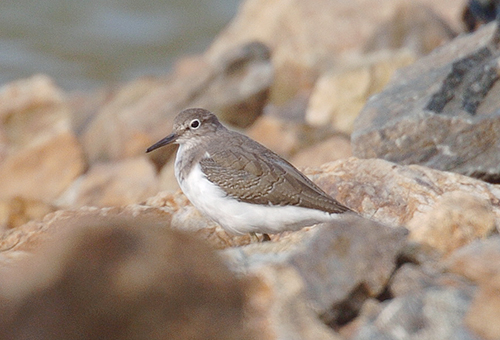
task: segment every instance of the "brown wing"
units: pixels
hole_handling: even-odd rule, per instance
[[[326,211],[330,213],[340,213],[350,210],[332,198],[285,160],[263,146],[248,138],[238,134],[241,143],[235,147],[212,152],[210,156],[201,160],[201,167],[208,180],[218,185],[230,196],[244,202],[266,205],[291,205]]]

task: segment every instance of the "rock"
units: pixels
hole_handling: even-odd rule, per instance
[[[141,220],[144,224],[165,227],[169,226],[172,219],[172,211],[167,209],[162,209],[137,205],[131,205],[126,207],[99,208],[93,207],[85,207],[75,210],[59,210],[53,213],[49,213],[40,221],[31,221],[17,228],[12,229],[0,234],[0,267],[14,263],[19,259],[28,256],[38,249],[43,244],[52,238],[54,234],[63,230],[81,227],[87,224],[104,223],[108,218],[115,219],[119,219],[132,220],[139,215]]]
[[[105,161],[130,157],[144,151],[147,146],[154,138],[149,136],[143,127],[146,123],[151,125],[153,121],[164,126],[164,132],[165,136],[168,130],[159,113],[168,99],[166,92],[167,84],[158,79],[148,78],[141,78],[124,85],[116,90],[103,106],[93,116],[92,121],[88,123],[82,134],[82,141],[85,151],[90,162]],[[146,110],[150,110],[147,115],[143,114]]]
[[[350,141],[345,135],[337,134],[323,141],[306,148],[302,149],[293,156],[290,160],[292,164],[298,167],[318,167],[323,164],[333,161],[350,157],[352,156]]]
[[[466,6],[463,11],[462,18],[466,27],[468,32],[471,32],[478,29],[481,26],[485,24],[495,20],[497,13],[499,10],[499,4],[495,1],[488,0],[484,1],[473,0],[469,0]]]
[[[402,166],[382,160],[374,159],[362,160],[353,157],[325,164],[318,168],[305,168],[304,173],[329,194],[343,204],[364,216],[391,226],[408,226],[416,236],[426,230],[434,236],[438,234],[438,230],[445,233],[450,226],[446,216],[450,204],[454,211],[461,211],[468,216],[483,216],[481,221],[468,221],[464,219],[457,224],[464,232],[473,225],[484,229],[474,230],[472,235],[461,234],[459,230],[453,230],[457,238],[441,237],[442,246],[451,249],[479,237],[483,237],[492,231],[492,227],[496,226],[500,217],[500,209],[497,204],[500,200],[500,189],[496,186],[462,175],[432,169],[416,165]],[[174,193],[159,193],[157,198],[146,201],[146,205],[160,207],[175,205],[174,219],[179,221],[176,225],[189,226],[188,229],[197,230],[205,228],[217,228],[215,224],[192,207],[181,192]],[[422,240],[423,235],[418,240],[432,246],[439,240]],[[439,200],[444,200],[444,205],[440,203],[434,208]],[[438,220],[434,220],[434,216],[443,216]],[[451,203],[446,203],[449,197],[453,199]],[[465,196],[474,198],[460,200]],[[168,203],[173,199],[178,203]],[[466,190],[467,194],[459,193]],[[431,227],[439,228],[434,231]]]
[[[61,224],[30,258],[8,267],[0,269],[0,300],[3,306],[0,315],[0,338],[5,339],[35,338],[40,339],[140,339],[247,339],[256,338],[245,327],[245,285],[233,275],[208,246],[190,235],[168,228],[168,222],[163,226],[143,220],[143,216],[112,214],[103,214],[58,220]]]
[[[397,69],[411,64],[417,59],[416,55],[407,50],[403,50],[398,52],[384,51],[363,56],[351,57],[348,64],[339,66],[332,71],[322,74],[316,83],[311,96],[306,116],[306,121],[313,126],[322,126],[330,124],[337,130],[348,134],[352,133],[354,121],[370,96],[381,91]]]
[[[257,120],[246,132],[249,137],[257,141],[278,154],[284,157],[288,157],[302,147],[300,137],[306,134],[307,127],[303,124],[292,121],[286,121],[272,116],[266,115]],[[276,136],[280,136],[280,138],[276,138]]]
[[[496,339],[500,338],[500,328],[498,324],[498,316],[500,312],[500,302],[499,298],[500,288],[500,237],[497,235],[485,240],[477,240],[451,254],[449,258],[445,260],[444,265],[448,271],[461,275],[475,282],[480,287],[470,307],[466,317],[466,324],[473,330],[486,339]]]
[[[496,41],[500,35],[494,25],[489,25],[471,35],[465,35],[456,39],[410,66],[399,71],[383,92],[369,100],[356,121],[352,136],[353,152],[355,156],[363,158],[381,158],[401,164],[419,164],[442,170],[451,171],[495,182],[500,178],[500,161],[498,157],[500,117],[498,87],[494,85],[498,77],[496,71],[500,50]]]
[[[57,202],[59,206],[67,207],[94,206],[106,207],[107,206],[122,206],[134,203],[138,203],[150,197],[156,193],[158,189],[155,167],[144,157],[138,157],[112,163],[96,163],[90,168],[88,172],[75,181],[71,187],[59,198]]]
[[[174,192],[181,190],[180,189],[179,185],[175,176],[175,159],[173,156],[162,168],[159,174],[159,190],[163,191],[167,191]]]
[[[201,58],[189,61],[191,68],[180,65],[172,75],[165,79],[153,79],[145,78],[128,84],[119,89],[95,117],[83,134],[83,138],[85,149],[91,162],[113,160],[142,155],[147,147],[171,132],[173,120],[180,111],[188,107],[204,107],[217,113],[227,122],[243,127],[252,123],[261,113],[267,97],[268,90],[273,78],[273,67],[269,60],[269,49],[259,42],[249,42],[228,51],[216,59],[209,62]],[[174,149],[170,148],[150,156],[160,168],[173,153]]]
[[[0,145],[0,179],[0,199],[7,201],[15,197],[25,199],[50,203],[76,178],[84,171],[85,163],[81,148],[71,129],[70,122],[70,112],[68,103],[61,91],[55,87],[51,80],[44,76],[35,76],[29,79],[22,80],[6,85],[0,91],[0,132]]]
[[[199,237],[205,240],[215,249],[222,249],[249,244],[253,242],[259,242],[263,240],[263,235],[253,237],[249,234],[243,235],[235,235],[228,233],[214,221],[200,213],[197,209],[192,206],[182,192],[179,191],[175,193],[167,192],[161,192],[145,201],[145,206],[168,211],[171,217],[171,227],[196,234]]]
[[[402,229],[394,229],[368,220],[355,217],[347,217],[343,220],[320,229],[305,249],[291,256],[289,261],[292,267],[296,268],[305,282],[307,295],[316,310],[321,314],[324,321],[331,325],[341,325],[352,319],[365,299],[379,295],[383,290],[396,267],[396,260],[404,244],[406,231]]]
[[[228,249],[223,252],[233,270],[259,276],[275,268],[288,273],[283,267],[293,269],[301,279],[308,302],[316,313],[321,316],[323,321],[333,327],[337,327],[349,321],[355,316],[363,301],[370,297],[378,296],[383,290],[396,266],[396,259],[405,242],[405,230],[401,228],[392,228],[355,216],[343,216],[337,221],[319,225],[309,230],[300,230],[294,238],[285,238],[273,244],[254,244],[236,249]],[[288,282],[283,278],[278,278],[279,282]],[[294,323],[288,319],[287,323]]]
[[[303,149],[318,143],[335,134],[327,129],[320,130],[313,128],[302,122],[297,120],[283,119],[274,115],[264,115],[257,120],[246,132],[247,135],[283,157],[287,158]]]
[[[500,197],[500,188],[476,179],[454,173],[435,170],[422,166],[414,165],[404,166],[378,159],[358,159],[354,157],[347,159],[325,164],[318,169],[307,169],[306,174],[329,194],[345,205],[365,216],[385,224],[395,226],[404,225],[410,227],[415,227],[411,219],[419,219],[431,209],[442,195],[448,192],[465,191],[481,200],[485,200],[490,205],[496,220],[500,219],[500,211],[498,204]]]
[[[497,282],[497,278],[500,279],[500,237],[496,235],[484,240],[477,240],[457,250],[446,259],[444,264],[448,271],[461,275],[478,284],[483,285],[495,284],[499,283],[500,288],[500,282]]]
[[[466,316],[465,321],[469,328],[485,339],[492,340],[500,338],[500,326],[498,322],[498,316],[500,312],[500,282],[497,278],[496,286],[490,286],[482,287],[475,296]]]
[[[9,143],[19,147],[32,143],[37,139],[42,139],[49,138],[54,134],[58,132],[67,132],[69,125],[69,110],[64,95],[60,89],[56,87],[50,78],[44,75],[36,75],[30,78],[19,80],[0,87],[0,120],[2,124],[2,129],[6,129]]]
[[[85,165],[80,147],[74,135],[68,132],[59,134],[43,142],[34,144],[21,149],[15,150],[0,164],[0,199],[8,199],[18,196],[33,200],[42,200],[46,202],[51,202],[55,199],[83,172]]]
[[[56,210],[56,207],[42,201],[32,200],[19,197],[15,197],[7,201],[0,201],[0,230],[14,228],[18,227],[32,220],[40,220],[47,214]]]
[[[414,293],[424,291],[427,289],[442,288],[468,289],[470,286],[470,281],[461,276],[456,274],[443,272],[436,264],[437,260],[423,264],[418,265],[413,263],[405,263],[394,273],[388,286],[388,293],[391,293],[386,297],[401,297],[414,294]]]
[[[400,1],[394,8],[392,17],[385,22],[379,25],[375,30],[371,38],[367,40],[365,47],[365,51],[372,51],[388,49],[396,49],[403,48],[411,50],[415,55],[426,55],[437,47],[453,39],[456,34],[447,22],[438,14],[433,9],[433,4],[423,4],[418,2]],[[459,3],[454,3],[453,7],[460,7]]]
[[[418,265],[425,266],[429,263],[434,263],[438,261],[442,258],[442,254],[437,250],[426,244],[421,243],[417,243],[410,240],[406,245],[403,250],[401,254],[399,260],[401,265],[408,263]]]
[[[321,322],[311,308],[305,295],[303,281],[296,271],[289,267],[273,266],[266,266],[265,270],[261,270],[247,276],[250,282],[248,291],[249,297],[247,313],[250,323],[256,334],[260,334],[260,339],[297,339],[338,340],[342,339],[338,334]]]
[[[435,283],[435,279],[432,274],[426,272],[421,266],[411,263],[405,263],[394,273],[389,286],[389,291],[392,297],[397,297],[402,296],[426,289],[430,287]]]
[[[96,114],[99,112],[100,108],[106,105],[109,100],[115,96],[117,90],[116,86],[108,86],[105,87],[83,92],[71,92],[67,94],[71,111],[71,127],[79,139],[81,135],[87,128],[89,123],[94,119]]]
[[[221,120],[233,126],[244,128],[249,126],[261,115],[269,93],[269,88],[272,83],[274,75],[273,65],[270,61],[271,56],[269,48],[264,44],[258,41],[252,41],[227,51],[220,60],[216,61],[214,78],[201,99],[197,97],[195,106],[211,108],[218,113]]]
[[[435,287],[396,298],[381,304],[375,312],[371,310],[367,311],[363,310],[359,319],[360,326],[357,333],[351,339],[359,340],[370,339],[423,339],[427,340],[440,339],[448,339],[477,340],[478,336],[467,328],[463,321],[474,292],[472,288],[464,289]]]
[[[416,241],[422,243],[426,243],[447,254],[476,239],[488,237],[492,232],[496,230],[496,217],[492,210],[491,203],[483,198],[479,198],[464,192],[458,191],[444,193],[438,200],[429,212],[414,218],[409,222],[408,227],[412,232],[410,237]]]
[[[368,0],[345,2],[323,0],[307,1],[294,0],[285,2],[260,0],[251,0],[243,2],[236,17],[218,37],[206,53],[210,61],[216,59],[233,47],[249,41],[261,41],[271,49],[273,65],[276,69],[276,76],[271,91],[271,103],[279,105],[290,99],[301,89],[311,88],[319,75],[327,70],[346,52],[361,51],[366,43],[373,38],[373,33],[381,24],[385,23],[395,16],[395,12],[405,1],[381,0],[383,1]],[[460,7],[457,1],[442,1],[420,0],[417,4],[427,5],[446,20],[453,27],[460,22]],[[466,0],[459,0],[462,4]]]

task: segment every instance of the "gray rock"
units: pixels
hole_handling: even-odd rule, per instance
[[[268,267],[283,266],[293,269],[301,279],[304,292],[313,310],[329,325],[335,327],[351,320],[357,313],[366,299],[378,296],[385,288],[397,264],[397,259],[405,243],[406,237],[406,230],[402,228],[391,228],[375,222],[355,216],[344,216],[338,221],[319,225],[293,241],[287,240],[282,246],[278,243],[261,245],[255,244],[250,246],[227,250],[225,254],[233,269],[247,273],[266,271]]]
[[[413,294],[416,292],[421,291],[434,287],[451,287],[465,289],[470,285],[470,281],[459,275],[451,273],[444,273],[437,267],[435,262],[430,262],[422,265],[417,265],[413,263],[405,263],[394,273],[388,286],[388,297],[400,297]]]
[[[462,289],[439,287],[433,287],[428,289],[396,298],[382,304],[380,313],[373,315],[366,315],[362,312],[360,317],[362,323],[357,334],[351,339],[360,340],[378,340],[382,339],[393,340],[400,339],[410,340],[461,339],[466,340],[479,339],[463,325],[463,318],[466,313],[474,292],[472,288]]]
[[[498,63],[500,55],[499,36],[494,23],[471,35],[463,36],[440,48],[407,68],[400,70],[385,90],[369,100],[356,121],[352,137],[353,155],[363,158],[381,158],[402,164],[419,164],[442,170],[451,171],[495,182],[500,181],[500,155],[498,151],[500,144],[500,87],[495,85],[498,78]]]
[[[352,318],[359,309],[364,300],[370,297],[378,296],[384,289],[397,265],[397,258],[401,251],[406,239],[406,230],[402,228],[391,228],[369,220],[356,217],[349,217],[322,228],[309,243],[307,248],[291,256],[289,262],[301,275],[305,283],[307,295],[312,302],[315,309],[321,314],[324,321],[330,324],[342,324]]]

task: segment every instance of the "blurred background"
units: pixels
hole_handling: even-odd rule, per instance
[[[203,1],[187,0],[148,0],[139,2],[132,0],[44,0],[40,1],[22,0],[5,0],[0,3],[0,86],[17,79],[28,77],[35,73],[45,73],[55,80],[57,84],[66,90],[86,90],[110,83],[130,80],[142,75],[165,75],[176,59],[187,54],[201,53],[210,43],[221,29],[235,16],[240,0],[207,0]]]

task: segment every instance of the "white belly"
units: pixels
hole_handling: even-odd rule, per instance
[[[179,179],[178,170],[176,166],[176,176],[182,190],[187,197],[196,208],[217,222],[226,230],[235,234],[243,234],[251,232],[264,233],[279,233],[288,230],[297,230],[303,227],[334,219],[336,215],[317,210],[291,206],[272,206],[252,204],[238,201],[226,195],[224,191],[211,182],[207,180],[201,169],[200,165],[196,164],[193,168],[188,177],[181,181]]]

